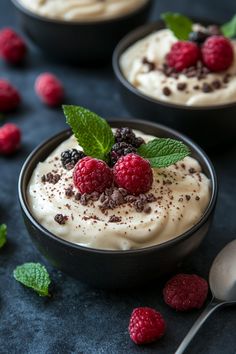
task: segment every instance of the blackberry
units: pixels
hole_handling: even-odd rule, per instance
[[[209,34],[201,31],[196,31],[198,32],[191,32],[189,35],[189,39],[190,41],[195,43],[199,45],[202,45],[209,36]]]
[[[130,153],[136,153],[137,151],[137,149],[133,146],[124,142],[120,142],[115,144],[114,144],[110,153],[110,165],[112,166],[116,165],[115,164],[121,156],[124,156]]]
[[[72,169],[76,164],[79,160],[86,156],[82,151],[78,151],[77,149],[73,149],[71,150],[67,150],[61,153],[61,161],[64,168],[68,170]]]
[[[137,138],[133,131],[129,128],[127,127],[117,128],[115,135],[115,139],[116,143],[120,143],[123,142],[131,145],[136,148],[137,148],[144,143],[144,140],[141,138]]]

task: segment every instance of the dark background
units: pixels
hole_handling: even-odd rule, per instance
[[[10,80],[22,92],[23,102],[21,110],[7,117],[6,121],[18,123],[23,132],[23,147],[13,158],[0,158],[0,223],[7,222],[9,233],[9,242],[0,252],[0,354],[22,353],[26,354],[89,353],[149,353],[172,354],[200,312],[193,312],[185,314],[176,313],[164,305],[161,292],[163,280],[150,285],[150,289],[137,290],[126,292],[114,292],[92,289],[50,267],[35,249],[29,239],[22,220],[17,199],[17,181],[19,172],[25,158],[36,145],[65,127],[65,120],[60,110],[48,109],[39,102],[33,91],[34,82],[37,75],[45,71],[51,71],[58,75],[64,83],[67,95],[67,103],[79,104],[88,107],[105,117],[114,116],[127,117],[128,114],[122,105],[115,84],[111,68],[88,69],[74,68],[49,62],[31,45],[26,64],[21,68],[10,68],[0,62],[0,76]],[[220,187],[219,198],[213,225],[208,237],[194,256],[183,267],[184,272],[194,272],[206,277],[211,263],[218,251],[228,242],[235,238],[236,230],[235,205],[236,187],[235,179],[236,169],[235,163],[236,149],[227,149],[223,145],[218,153],[210,153],[219,177]],[[192,344],[189,353],[196,354],[236,354],[236,308],[229,308],[220,311],[211,317]],[[166,319],[168,326],[166,336],[158,343],[144,347],[137,347],[130,341],[127,331],[130,314],[133,308],[139,306],[149,306],[160,310]],[[217,21],[227,21],[236,11],[236,3],[231,0],[193,0],[158,0],[152,15],[152,19],[157,19],[162,11],[175,10],[199,17],[208,18]],[[44,299],[17,283],[12,276],[12,271],[17,265],[29,261],[40,261],[45,263],[55,284],[53,299]],[[0,0],[0,27],[9,26],[17,27],[13,7],[9,0]]]

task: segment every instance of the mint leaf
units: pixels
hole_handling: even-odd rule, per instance
[[[228,22],[224,24],[221,28],[221,30],[224,36],[229,37],[227,38],[232,38],[236,36],[236,15],[234,15],[232,19]]]
[[[2,248],[5,244],[7,240],[7,226],[5,224],[1,224],[3,225],[0,225],[0,248]]]
[[[164,21],[166,25],[166,27],[170,29],[179,40],[188,40],[190,32],[192,32],[192,30],[193,22],[187,17],[178,13],[166,12],[161,15],[161,17]]]
[[[45,267],[42,265],[38,263],[26,263],[20,266],[19,266],[14,270],[13,275],[16,280],[21,283],[27,287],[31,288],[41,296],[49,296],[48,288],[51,282],[49,275]]]
[[[83,149],[85,154],[89,156],[103,160],[107,161],[107,156],[111,149],[114,143],[114,137],[111,129],[108,123],[104,119],[100,117],[96,114],[80,106],[75,106],[67,105],[62,107],[67,120],[79,144]]]
[[[143,157],[149,160],[151,167],[156,168],[164,168],[169,166],[181,160],[190,154],[189,148],[182,142],[171,139],[160,138],[156,138],[146,144],[141,145],[138,150],[138,154]]]

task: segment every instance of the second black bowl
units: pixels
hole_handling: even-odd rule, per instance
[[[199,143],[202,147],[209,148],[219,146],[223,143],[228,143],[235,142],[236,122],[236,103],[224,104],[218,105],[217,103],[213,106],[187,106],[164,102],[146,95],[134,87],[124,76],[120,67],[120,58],[127,48],[128,48],[138,41],[151,33],[164,28],[164,23],[161,21],[143,26],[133,31],[124,38],[117,46],[113,55],[113,68],[118,82],[121,95],[125,105],[132,115],[138,118],[150,120],[167,125],[188,135]],[[208,24],[204,21],[200,21],[204,24]]]

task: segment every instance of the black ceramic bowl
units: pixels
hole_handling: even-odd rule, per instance
[[[133,31],[120,41],[115,50],[113,56],[113,68],[118,81],[121,95],[124,103],[127,108],[135,117],[150,120],[167,125],[188,135],[204,147],[209,148],[219,146],[224,142],[230,143],[235,141],[236,123],[236,99],[234,103],[217,105],[211,106],[192,107],[164,102],[146,95],[141,92],[132,85],[128,81],[124,76],[119,65],[121,55],[133,44],[151,33],[164,28],[164,23],[159,21],[139,28]],[[200,21],[204,24],[207,24],[206,21]]]
[[[83,247],[66,241],[54,235],[38,223],[32,215],[28,206],[26,190],[31,176],[38,162],[43,161],[57,146],[71,135],[71,130],[64,131],[45,142],[34,150],[27,159],[21,171],[19,179],[19,198],[25,223],[32,240],[40,252],[57,268],[82,281],[97,287],[108,288],[121,288],[137,286],[155,279],[162,275],[171,271],[186,257],[196,250],[206,235],[210,225],[214,210],[217,198],[217,180],[214,169],[209,159],[206,155],[196,144],[186,137],[179,133],[169,128],[158,124],[135,120],[115,121],[110,121],[112,127],[128,126],[148,134],[152,134],[159,137],[168,137],[184,141],[190,148],[193,156],[201,163],[204,173],[210,178],[212,186],[211,198],[207,209],[199,222],[188,231],[176,238],[159,245],[141,249],[126,251],[118,251],[100,250]]]
[[[110,58],[113,50],[120,39],[127,33],[134,28],[141,25],[147,20],[153,0],[148,0],[147,3],[131,13],[110,20],[78,22],[67,21],[52,19],[35,14],[20,4],[18,0],[11,0],[15,6],[20,23],[23,29],[32,40],[36,44],[47,54],[59,60],[72,62],[76,63],[81,62],[87,64],[102,62]]]

